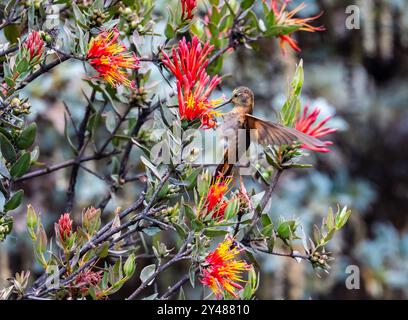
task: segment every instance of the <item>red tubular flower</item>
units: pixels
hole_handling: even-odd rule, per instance
[[[229,202],[224,200],[223,199],[225,195],[228,191],[229,186],[232,181],[232,178],[225,178],[217,177],[217,179],[213,182],[209,188],[204,205],[207,213],[213,212],[212,218],[221,218],[224,216],[224,212]]]
[[[206,68],[208,64],[208,56],[213,48],[208,42],[203,46],[195,35],[192,42],[187,43],[185,37],[180,41],[177,49],[172,49],[172,59],[163,51],[163,63],[173,74],[176,78],[179,107],[179,111],[181,119],[186,119],[190,121],[197,119],[201,119],[201,127],[212,128],[216,125],[215,118],[218,114],[214,109],[213,111],[214,106],[222,102],[221,100],[209,101],[209,96],[216,86],[221,82],[221,78],[217,76],[211,78],[206,72]]]
[[[27,49],[28,52],[30,57],[30,61],[33,62],[37,63],[41,58],[42,57],[45,50],[44,42],[41,38],[40,33],[36,31],[32,31],[27,38],[23,45],[23,47]]]
[[[308,107],[306,106],[301,117],[297,120],[295,124],[295,128],[299,131],[316,138],[320,138],[336,131],[336,129],[332,128],[323,127],[331,118],[331,116],[329,116],[317,123],[316,122],[318,116],[320,112],[319,108],[315,108],[312,112],[308,114]],[[309,146],[304,144],[302,147],[303,148],[309,149],[313,151],[326,153],[331,151],[327,148],[323,147],[317,147]],[[323,141],[325,146],[329,146],[334,143],[330,141]],[[312,126],[315,124],[313,128]]]
[[[236,290],[241,290],[242,286],[238,282],[246,282],[241,278],[241,273],[246,270],[250,269],[250,266],[245,261],[241,260],[238,261],[234,259],[241,251],[238,247],[234,245],[234,239],[228,236],[223,242],[219,244],[215,250],[207,255],[205,259],[205,264],[201,271],[201,282],[210,288],[218,299],[222,298],[226,292],[238,299],[238,296]]]
[[[73,222],[71,218],[69,213],[62,214],[58,222],[58,230],[60,238],[63,242],[70,237],[72,230],[72,226]]]
[[[131,82],[128,78],[125,69],[137,69],[139,61],[134,53],[126,52],[126,47],[118,40],[119,36],[119,31],[115,28],[109,31],[103,31],[97,35],[97,37],[91,39],[88,52],[86,57],[93,68],[99,73],[99,77],[104,79],[106,81],[113,87],[122,84],[126,86],[131,86]]]
[[[196,0],[179,0],[181,1],[182,11],[182,20],[191,20],[194,16],[193,10],[196,8],[197,4]]]
[[[325,30],[323,26],[316,27],[311,25],[310,26],[310,22],[315,20],[319,18],[323,13],[318,14],[318,15],[306,18],[294,18],[295,15],[306,7],[305,3],[302,3],[298,6],[289,12],[285,11],[290,0],[284,0],[279,9],[278,0],[271,0],[271,7],[275,15],[276,23],[278,26],[289,27],[297,27],[297,29],[287,34],[277,35],[280,40],[280,45],[283,55],[285,52],[285,46],[286,42],[294,51],[300,52],[301,51],[297,43],[290,35],[298,30],[310,32],[321,31]]]

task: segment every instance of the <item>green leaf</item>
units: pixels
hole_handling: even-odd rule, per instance
[[[161,176],[157,169],[148,159],[143,156],[141,156],[140,159],[143,163],[144,164],[148,167],[157,178],[161,180]]]
[[[205,228],[204,233],[205,235],[211,238],[219,236],[225,236],[225,235],[229,233],[227,232],[229,231],[216,229],[210,228],[206,229]]]
[[[74,1],[73,3],[72,1],[72,6],[74,14],[76,21],[77,21],[83,25],[86,25],[86,19],[84,15]]]
[[[289,95],[283,107],[282,108],[281,113],[282,123],[287,126],[292,126],[300,110],[300,97],[302,89],[304,79],[303,68],[303,64],[302,59],[297,67],[297,68],[293,79],[291,83],[291,90]]]
[[[21,156],[11,168],[10,171],[12,178],[16,178],[20,177],[27,172],[30,166],[30,163],[31,157],[29,152],[26,152]]]
[[[241,4],[241,9],[245,10],[249,8],[254,4],[255,0],[243,0]]]
[[[295,220],[289,220],[281,223],[278,227],[277,232],[280,238],[285,240],[288,239],[292,239],[294,236],[297,225]]]
[[[133,274],[135,271],[136,265],[135,260],[136,258],[134,254],[130,254],[125,263],[123,268],[125,273],[126,277],[130,278]]]
[[[115,114],[111,111],[110,111],[107,113],[106,120],[105,124],[107,129],[110,133],[114,133],[113,132],[116,127],[116,119]]]
[[[16,153],[16,152],[13,146],[6,136],[4,134],[0,133],[0,141],[1,147],[0,149],[3,156],[6,160],[10,162],[14,162],[15,161],[17,156]]]
[[[15,209],[21,204],[24,193],[24,191],[22,190],[20,190],[13,194],[13,195],[7,202],[4,207],[4,210],[7,211],[13,210]]]
[[[197,218],[195,213],[194,212],[194,211],[189,205],[185,204],[184,207],[184,211],[187,217],[190,221],[193,221],[197,219],[195,218]]]
[[[143,282],[147,281],[155,272],[156,270],[156,266],[154,263],[143,268],[140,274],[140,280]]]
[[[97,253],[98,257],[103,258],[107,257],[109,253],[109,249],[110,243],[106,241],[97,248]]]
[[[224,219],[227,220],[231,219],[232,218],[237,215],[239,209],[239,205],[240,203],[239,199],[235,199],[232,201],[230,201],[225,210],[224,215]]]
[[[166,38],[170,39],[174,37],[175,32],[173,26],[172,27],[171,23],[167,23],[165,30],[165,34]]]
[[[4,29],[4,34],[6,38],[11,44],[16,43],[18,39],[20,36],[20,28],[18,24],[8,24]]]
[[[32,123],[26,127],[21,133],[16,142],[16,146],[21,150],[24,150],[28,148],[34,143],[36,136],[37,129],[37,125],[34,123]]]
[[[263,227],[266,227],[272,224],[271,218],[270,218],[268,214],[262,214],[261,219],[261,220]]]
[[[346,205],[336,216],[336,229],[339,229],[343,227],[349,218],[351,214],[351,210],[347,210],[347,209]]]
[[[16,71],[20,74],[22,74],[28,71],[30,66],[29,61],[27,59],[23,58],[24,59],[19,60],[16,65],[15,67]]]

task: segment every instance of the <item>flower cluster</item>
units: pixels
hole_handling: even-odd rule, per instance
[[[212,213],[211,217],[217,219],[224,217],[225,210],[228,205],[229,201],[225,200],[224,199],[225,194],[228,192],[230,183],[232,182],[232,178],[227,178],[217,177],[214,182],[210,186],[205,200],[204,207],[207,214]]]
[[[172,51],[172,59],[163,51],[163,63],[173,74],[176,78],[180,117],[190,121],[200,119],[202,128],[212,128],[216,125],[215,118],[218,114],[213,107],[222,102],[221,100],[211,101],[209,99],[210,94],[221,81],[220,77],[216,76],[212,78],[207,74],[206,69],[208,62],[208,56],[214,47],[207,42],[203,47],[196,35],[189,44],[184,37],[179,43],[176,51],[175,47]]]
[[[77,275],[74,282],[75,286],[79,290],[82,295],[87,295],[89,291],[89,288],[98,285],[102,277],[102,275],[103,271],[95,272],[88,268]]]
[[[104,79],[106,81],[113,87],[122,84],[126,86],[131,86],[131,81],[129,80],[125,70],[128,69],[137,69],[139,61],[134,53],[127,52],[125,45],[118,40],[119,36],[119,31],[115,28],[113,29],[100,32],[95,38],[92,38],[89,44],[89,49],[86,57],[93,68],[99,73],[99,77]]]
[[[62,242],[64,242],[71,236],[72,228],[73,221],[72,220],[69,213],[66,213],[62,215],[58,221],[57,226],[58,233]]]
[[[295,29],[289,33],[277,35],[280,40],[280,46],[283,53],[285,53],[285,46],[286,42],[294,51],[300,52],[301,51],[296,41],[291,37],[292,33],[300,30],[310,32],[321,31],[325,30],[323,26],[319,26],[317,27],[310,25],[310,22],[318,19],[321,15],[321,13],[315,16],[310,17],[306,18],[295,18],[294,16],[299,12],[305,8],[305,3],[302,3],[298,6],[289,12],[285,11],[290,0],[283,0],[283,2],[279,8],[278,0],[271,0],[271,7],[275,15],[276,24],[279,26],[288,27],[295,27]]]
[[[308,107],[306,106],[301,116],[297,120],[295,124],[295,128],[299,131],[316,138],[320,138],[336,131],[336,129],[324,127],[324,125],[332,118],[329,116],[317,123],[316,123],[320,110],[316,108],[308,114]],[[325,153],[330,152],[329,148],[323,147],[314,147],[306,145],[302,145],[302,149],[303,148],[309,149],[313,151]],[[330,141],[323,141],[324,146],[329,146],[334,143]]]
[[[30,64],[33,65],[38,63],[42,57],[45,51],[45,46],[44,42],[41,37],[40,33],[37,31],[32,31],[28,36],[26,40],[23,44],[23,48],[27,50],[29,58]]]
[[[214,251],[208,254],[202,267],[201,272],[201,282],[210,288],[218,299],[223,298],[225,291],[237,299],[238,297],[236,290],[241,290],[242,286],[238,282],[245,282],[241,276],[242,272],[250,269],[252,267],[243,260],[235,260],[236,256],[242,251],[234,244],[234,239],[230,237],[226,237],[224,241],[220,243]]]
[[[193,10],[195,9],[197,5],[197,1],[195,0],[181,0],[182,12],[182,20],[191,20],[194,16]]]

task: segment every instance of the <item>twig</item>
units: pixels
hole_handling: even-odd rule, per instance
[[[159,274],[175,263],[182,260],[189,259],[192,257],[188,256],[191,252],[191,249],[185,250],[192,237],[191,233],[187,238],[177,254],[170,260],[166,263],[158,267],[154,273],[147,279],[141,283],[141,284],[127,299],[127,300],[131,300],[135,299],[142,290],[149,286],[149,285],[157,276]]]
[[[90,100],[87,105],[83,119],[78,130],[78,137],[77,148],[80,153],[77,158],[75,163],[72,168],[69,185],[67,192],[66,208],[66,212],[71,212],[73,208],[73,204],[75,196],[75,190],[80,163],[79,160],[81,156],[81,152],[83,152],[85,148],[84,149],[85,140],[85,136],[89,119],[91,114],[92,108],[92,103],[95,99],[96,91],[93,89]]]
[[[188,274],[186,274],[177,282],[171,287],[158,299],[163,300],[164,300],[168,299],[180,289],[184,284],[190,280],[190,275]],[[196,270],[196,274],[198,271],[199,270]]]
[[[299,254],[293,253],[294,252],[289,253],[271,252],[270,251],[259,248],[256,248],[254,249],[260,252],[272,255],[286,257],[293,258],[297,258],[305,260],[309,260],[309,258],[310,257]]]
[[[37,170],[32,172],[30,172],[16,179],[14,182],[21,182],[30,179],[45,175],[46,175],[55,171],[69,167],[79,162],[80,163],[89,161],[94,160],[99,160],[108,157],[118,152],[109,152],[107,153],[95,154],[95,155],[83,157],[79,159],[80,160],[74,159],[68,160],[59,164],[45,167],[47,168]]]
[[[243,239],[243,244],[246,244],[250,242],[249,237],[251,232],[255,226],[258,222],[262,214],[272,195],[278,183],[280,177],[283,171],[281,170],[276,170],[273,177],[272,181],[267,191],[264,195],[258,208],[259,209],[255,211],[256,216],[253,219]]]

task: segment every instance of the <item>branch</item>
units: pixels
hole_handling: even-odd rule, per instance
[[[245,235],[242,242],[245,244],[250,242],[249,237],[250,234],[253,229],[258,222],[262,214],[272,195],[278,183],[280,177],[283,171],[281,170],[276,169],[271,183],[267,191],[263,197],[259,206],[259,209],[255,211],[256,215],[253,219],[253,220],[248,229],[248,230]]]
[[[46,175],[55,171],[69,167],[79,162],[80,163],[89,161],[94,160],[99,160],[108,157],[118,152],[108,152],[110,153],[105,153],[95,154],[91,156],[88,156],[80,158],[79,160],[75,159],[68,160],[59,164],[54,165],[45,167],[44,169],[40,169],[26,174],[15,180],[13,181],[16,182],[20,182],[41,176]]]
[[[86,108],[84,116],[78,130],[78,136],[77,149],[79,153],[73,166],[71,173],[69,185],[67,192],[66,208],[66,212],[72,212],[73,204],[75,196],[75,188],[77,180],[78,173],[80,166],[79,160],[85,148],[85,136],[89,119],[91,114],[92,108],[92,103],[95,99],[96,91],[93,89],[90,99]]]
[[[257,251],[268,254],[277,256],[281,256],[286,257],[293,258],[297,259],[296,258],[305,260],[309,260],[309,258],[310,257],[299,254],[293,253],[294,252],[289,253],[271,252],[270,251],[259,248],[255,248]]]
[[[184,276],[177,282],[171,287],[169,288],[167,292],[166,292],[158,299],[163,300],[169,299],[173,294],[174,294],[186,283],[190,280],[190,276],[191,275],[187,274]],[[196,270],[196,274],[198,271],[199,270]]]
[[[179,261],[186,259],[190,259],[192,257],[188,256],[191,252],[191,249],[186,250],[187,246],[187,245],[190,241],[192,237],[192,234],[190,234],[185,241],[177,254],[170,260],[166,263],[158,267],[156,271],[137,288],[127,299],[128,300],[134,300],[140,292],[146,288],[158,275],[172,265]]]

